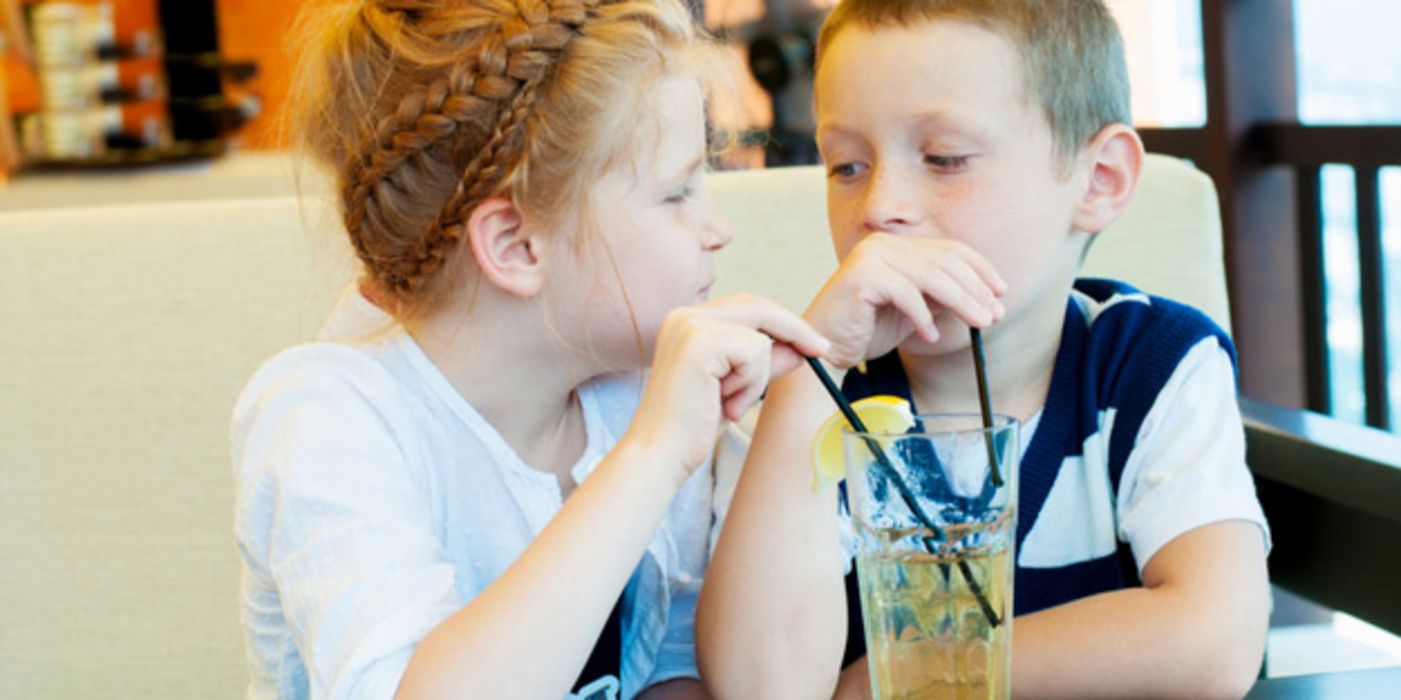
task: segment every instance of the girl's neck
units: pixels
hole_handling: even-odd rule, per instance
[[[1024,423],[1041,409],[1048,393],[1061,338],[1066,299],[1051,294],[1037,300],[997,325],[983,332],[983,343],[991,403],[995,412],[1012,416]],[[901,359],[910,381],[910,388],[918,411],[930,413],[974,413],[980,410],[977,390],[975,365],[971,348],[966,347],[961,351],[935,356],[918,356],[902,352]]]
[[[586,448],[587,434],[577,388],[588,378],[569,359],[532,308],[508,308],[478,303],[473,309],[445,310],[405,324],[408,332],[453,387],[483,416],[528,466],[557,476],[564,496],[575,486],[570,470]]]

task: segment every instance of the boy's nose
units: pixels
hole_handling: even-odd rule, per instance
[[[917,223],[918,213],[916,198],[904,184],[904,179],[897,174],[888,172],[877,172],[869,181],[863,201],[863,227],[872,232],[899,233],[903,229]]]

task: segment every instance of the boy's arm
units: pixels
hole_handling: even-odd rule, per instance
[[[1130,543],[1141,562],[1143,586],[1094,596],[1015,619],[1013,630],[1013,693],[1020,697],[1150,697],[1158,694],[1185,697],[1241,696],[1260,670],[1269,606],[1264,525],[1244,461],[1245,448],[1231,359],[1215,341],[1204,340],[1190,351],[1160,393],[1146,419],[1124,473],[1117,511],[1121,538]],[[846,678],[865,669],[847,670]]]
[[[1014,619],[1011,687],[1016,698],[1243,697],[1254,682],[1262,661],[1270,602],[1263,541],[1258,525],[1244,521],[1226,521],[1207,525],[1179,536],[1160,549],[1143,570],[1144,586],[1100,594]],[[865,657],[844,670],[835,699],[859,700],[871,698]]]
[[[710,695],[703,684],[699,680],[692,678],[678,678],[648,687],[637,696],[638,700],[710,700]]]
[[[1161,548],[1143,570],[1143,587],[1109,592],[1015,619],[1013,639],[1013,687],[1018,697],[1147,697],[1166,694],[1179,697],[1242,697],[1255,680],[1262,661],[1270,603],[1264,544],[1259,526],[1249,521],[1224,521],[1188,531]]]
[[[1014,634],[1014,679],[1028,693],[1085,696],[1104,694],[1143,696],[1166,694],[1208,697],[1241,696],[1257,676],[1262,656],[1269,606],[1264,522],[1249,479],[1232,362],[1220,344],[1209,339],[1199,342],[1178,365],[1145,418],[1125,469],[1116,507],[1119,537],[1130,544],[1142,566],[1143,587],[1094,597],[1017,619]]]
[[[716,697],[828,697],[835,685],[846,633],[845,603],[842,570],[844,558],[838,535],[836,488],[816,495],[811,486],[810,442],[819,425],[833,411],[831,401],[810,371],[800,369],[771,384],[728,517],[703,587],[697,620],[697,652],[702,675]]]

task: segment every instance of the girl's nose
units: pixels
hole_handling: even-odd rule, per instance
[[[709,211],[703,231],[701,243],[704,250],[709,251],[718,251],[728,244],[733,239],[734,231],[728,219],[712,207]]]

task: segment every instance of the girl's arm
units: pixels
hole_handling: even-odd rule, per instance
[[[797,364],[798,352],[815,354],[827,350],[827,343],[802,321],[773,302],[752,297],[729,297],[701,305],[671,312],[660,329],[649,383],[627,434],[514,564],[478,597],[438,627],[416,648],[398,690],[397,698],[465,697],[545,697],[562,695],[582,667],[614,603],[685,478],[708,456],[723,418],[737,419],[758,399],[772,372],[783,372]]]
[[[321,345],[299,348],[274,359],[254,378],[235,412],[234,453],[238,482],[236,529],[239,545],[252,564],[246,574],[261,584],[246,588],[250,643],[269,666],[293,652],[263,637],[265,622],[285,624],[292,634],[312,698],[408,697],[562,697],[572,685],[618,596],[686,471],[670,454],[634,436],[621,442],[569,499],[542,534],[495,582],[464,606],[435,511],[462,505],[440,503],[424,458],[407,459],[403,451],[414,447],[415,414],[396,408],[397,382],[375,361],[342,347]],[[492,538],[490,530],[471,536]]]
[[[504,573],[473,600],[433,630],[415,649],[399,686],[397,698],[521,697],[531,698],[564,695],[583,666],[613,606],[688,471],[664,458],[664,447],[632,439],[619,444],[573,494],[540,535]]]

